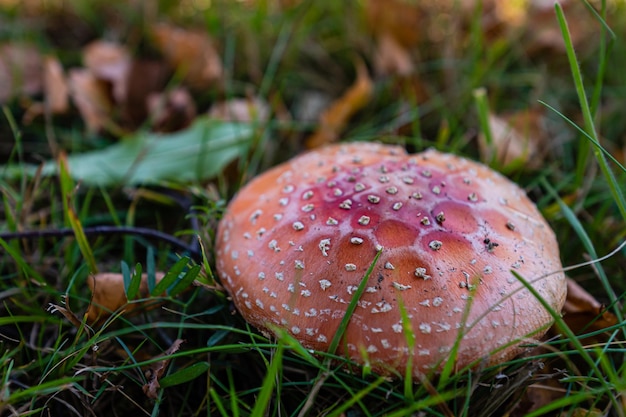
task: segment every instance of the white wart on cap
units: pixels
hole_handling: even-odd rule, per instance
[[[536,280],[547,273],[562,269],[555,234],[523,191],[505,177],[476,162],[431,150],[410,156],[400,147],[367,143],[355,143],[331,146],[299,156],[253,179],[231,202],[219,226],[217,241],[217,268],[222,281],[245,320],[267,333],[270,324],[284,327],[307,348],[323,351],[327,350],[350,301],[378,251],[382,252],[337,351],[360,364],[367,359],[379,373],[404,373],[411,352],[416,376],[434,370],[448,359],[456,340],[462,335],[456,360],[458,369],[483,358],[493,365],[521,353],[520,342],[543,335],[552,322],[552,317],[510,271],[514,270],[533,283],[539,294],[558,312],[564,303],[566,288],[564,274],[558,273]],[[408,350],[399,304],[404,303],[416,339],[413,353]]]

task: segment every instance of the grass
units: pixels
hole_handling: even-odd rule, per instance
[[[429,38],[439,18],[453,19],[456,6],[434,5],[413,57],[418,64],[411,76],[378,76],[371,102],[351,120],[342,136],[345,140],[381,140],[417,150],[430,146],[479,159],[478,132],[490,137],[487,115],[544,106],[544,127],[550,134],[540,145],[548,151],[538,170],[490,162],[526,189],[555,230],[565,265],[584,264],[568,272],[619,318],[614,326],[575,333],[557,311],[552,311],[560,331],[537,350],[499,366],[478,366],[417,381],[384,378],[328,352],[313,354],[288,335],[269,339],[245,323],[237,314],[214,274],[213,244],[216,227],[225,206],[237,189],[254,175],[298,153],[316,123],[283,116],[300,114],[314,95],[330,101],[351,86],[357,56],[374,68],[373,35],[365,12],[369,2],[338,2],[323,0],[279,8],[271,1],[193,3],[164,1],[140,11],[130,8],[121,22],[111,5],[99,0],[86,8],[82,2],[67,1],[65,9],[48,8],[35,26],[28,9],[0,5],[0,39],[7,42],[34,41],[43,51],[57,53],[66,65],[78,65],[80,47],[88,40],[109,36],[125,39],[135,54],[149,58],[157,55],[145,39],[146,27],[162,18],[201,27],[219,42],[226,75],[222,85],[193,92],[198,106],[203,109],[217,99],[253,94],[267,101],[274,112],[268,123],[256,128],[248,146],[241,148],[238,161],[224,168],[210,181],[163,182],[160,186],[87,186],[77,183],[62,169],[59,178],[26,174],[26,164],[53,157],[53,143],[71,155],[84,151],[106,149],[120,139],[110,132],[86,134],[78,114],[40,118],[29,124],[23,122],[28,99],[6,102],[0,124],[0,160],[24,171],[15,177],[0,176],[0,232],[7,233],[27,230],[71,228],[75,238],[47,236],[39,239],[0,239],[0,415],[99,415],[314,416],[393,416],[606,415],[625,416],[626,360],[623,297],[626,290],[626,250],[622,247],[612,257],[604,258],[626,239],[626,154],[624,105],[626,53],[624,7],[621,2],[600,1],[591,12],[581,1],[584,15],[559,5],[549,13],[562,47],[531,52],[533,22],[503,34],[486,30],[480,5],[462,13],[460,23],[442,37]],[[88,325],[84,317],[92,297],[85,283],[94,271],[120,272],[135,309],[132,314],[115,313],[103,320]],[[90,227],[103,224],[155,229],[203,249],[198,259],[153,237],[89,234]],[[576,41],[573,21],[584,16],[593,28],[584,42]],[[154,373],[163,371],[153,398],[143,391]],[[565,394],[540,400],[537,386]],[[137,288],[142,270],[150,277],[147,294]],[[59,31],[60,18],[71,20],[74,32]],[[157,284],[154,271],[166,271],[165,278]]]

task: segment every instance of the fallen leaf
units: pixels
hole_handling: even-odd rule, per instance
[[[152,37],[157,47],[171,66],[182,74],[186,83],[193,88],[202,89],[210,86],[221,79],[223,71],[222,62],[212,39],[204,32],[184,29],[161,23],[152,27]]]
[[[67,112],[69,108],[69,91],[63,68],[59,60],[55,57],[51,56],[47,56],[44,60],[43,72],[45,104],[48,111],[52,114],[62,114]]]
[[[236,98],[217,103],[212,106],[208,114],[210,118],[226,121],[250,122],[259,121],[263,122],[267,121],[270,115],[270,110],[268,104],[259,98]]]
[[[562,385],[560,381],[564,376],[564,372],[554,369],[551,364],[546,364],[543,368],[536,376],[539,381],[527,387],[522,396],[509,415],[511,417],[523,417],[535,411],[564,397],[567,393],[567,389]]]
[[[146,119],[149,115],[148,106],[148,98],[154,94],[158,94],[163,91],[167,84],[168,79],[170,75],[166,63],[155,59],[133,59],[128,78],[128,93],[125,101],[123,105],[122,115],[126,124],[133,126],[138,127],[145,123]]]
[[[110,117],[113,106],[106,84],[95,76],[92,72],[86,69],[74,69],[69,72],[69,89],[71,98],[78,109],[87,127],[90,132],[95,132],[100,130],[106,126],[110,126],[113,123]]]
[[[588,292],[574,280],[567,278],[567,295],[565,304],[563,308],[563,319],[570,329],[577,335],[599,331],[615,326],[618,322],[617,318],[614,314],[607,310],[605,306],[598,301]],[[605,340],[609,336],[600,334],[589,338],[585,338],[585,343],[593,343]]]
[[[128,136],[117,143],[100,150],[82,153],[73,153],[67,157],[71,177],[87,186],[98,186],[156,184],[166,181],[184,182],[201,180],[211,178],[220,173],[230,162],[246,153],[254,132],[253,126],[245,123],[223,122],[199,116],[188,129],[169,134],[141,133]],[[38,166],[26,164],[0,166],[0,178],[20,178],[24,175],[32,177],[37,173]],[[56,175],[58,171],[55,161],[47,161],[40,172],[42,176]]]
[[[405,48],[415,47],[420,40],[424,32],[423,26],[426,22],[424,18],[424,14],[422,9],[418,2],[403,0],[368,0],[365,4],[365,14],[369,29],[376,36],[384,35],[389,36],[395,40],[398,44]]]
[[[145,371],[145,375],[148,381],[142,388],[147,397],[154,399],[158,398],[159,380],[163,375],[171,360],[170,357],[162,360],[155,362]],[[172,344],[168,350],[161,356],[167,357],[177,352],[184,341],[181,339],[177,339]]]
[[[360,110],[370,101],[373,91],[373,83],[368,73],[368,71],[364,63],[359,61],[356,67],[357,73],[357,77],[353,85],[338,99],[334,102],[321,114],[319,124],[318,130],[305,141],[308,148],[314,148],[337,141],[341,133],[353,115]]]
[[[88,286],[92,293],[92,298],[86,313],[89,322],[93,323],[98,321],[114,312],[123,311],[127,314],[136,309],[145,306],[145,302],[135,302],[129,303],[126,294],[123,274],[119,273],[97,273],[90,276],[87,281]],[[139,299],[149,297],[147,274],[142,274],[139,290]],[[166,274],[156,271],[155,276],[156,282],[161,281]]]
[[[524,111],[499,115],[489,114],[488,119],[492,142],[488,143],[485,134],[479,134],[479,148],[482,160],[487,163],[495,161],[498,167],[508,169],[522,166],[526,169],[536,169],[541,167],[543,160],[542,145],[548,142],[546,130],[543,125],[544,117],[542,110],[529,109]]]
[[[376,73],[383,75],[407,75],[413,73],[415,68],[410,52],[398,42],[395,38],[388,34],[384,33],[379,35],[376,43],[376,47],[374,55],[374,66],[376,69]]]
[[[188,127],[192,122],[196,115],[196,106],[194,101],[188,90],[182,87],[178,87],[162,93],[154,93],[148,96],[147,101],[148,112],[152,121],[152,130],[158,132],[174,132]]]
[[[14,43],[10,44],[5,44],[0,46],[0,103],[4,103],[13,98],[20,95],[26,95],[30,96],[38,94],[42,91],[43,85],[43,59],[40,53],[33,46],[25,44]]]
[[[83,50],[83,61],[85,66],[97,79],[109,82],[112,87],[112,92],[115,102],[119,104],[125,102],[128,91],[127,85],[132,61],[131,56],[127,48],[119,44],[100,40],[96,40],[87,45]]]

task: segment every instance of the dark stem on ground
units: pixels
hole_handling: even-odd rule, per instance
[[[192,243],[188,243],[169,234],[148,228],[125,226],[118,226],[103,225],[82,228],[86,236],[109,235],[132,235],[165,242],[178,249],[188,252],[191,258],[198,262],[202,262],[202,254],[199,248],[198,242],[195,238]],[[49,229],[14,232],[0,232],[0,239],[7,241],[17,239],[27,239],[32,240],[42,238],[57,238],[70,236],[74,236],[74,231],[69,228],[63,228],[59,229]]]

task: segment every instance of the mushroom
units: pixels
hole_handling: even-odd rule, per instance
[[[541,337],[554,319],[510,270],[514,270],[529,281],[546,302],[559,312],[565,300],[566,284],[560,261],[555,234],[522,189],[501,175],[474,161],[432,150],[409,156],[402,147],[370,143],[354,143],[330,146],[301,155],[262,174],[241,189],[229,205],[219,225],[216,248],[218,274],[243,318],[267,334],[278,325],[300,341],[307,348],[326,352],[354,294],[376,256],[380,254],[336,352],[358,363],[369,363],[377,373],[403,375],[411,357],[414,376],[438,371],[446,360],[454,360],[458,369],[478,363],[498,364],[523,352],[522,342]],[[415,337],[411,352],[405,330],[408,323]],[[458,340],[456,355],[450,357]]]

